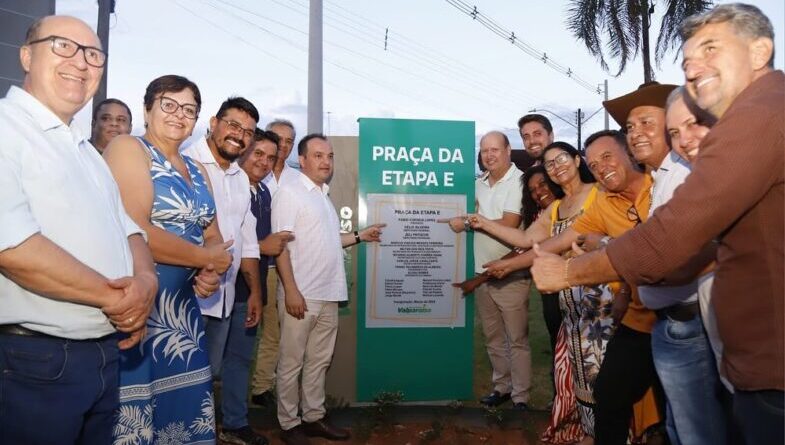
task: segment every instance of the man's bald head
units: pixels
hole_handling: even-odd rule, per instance
[[[103,66],[97,67],[94,59],[90,65],[85,51],[95,54],[101,50],[100,40],[90,26],[80,19],[68,16],[46,16],[33,23],[28,30],[25,44],[20,49],[20,62],[25,73],[23,88],[59,117],[65,123],[69,123],[72,118],[95,94],[103,72]],[[74,48],[75,52],[72,56],[66,57],[55,53],[55,43],[59,52],[63,52],[64,47]]]

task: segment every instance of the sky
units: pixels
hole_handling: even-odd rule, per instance
[[[552,120],[557,139],[576,144],[575,110],[584,111],[583,138],[604,127],[604,112],[600,111],[603,96],[595,90],[607,79],[610,99],[630,92],[643,82],[641,57],[629,62],[626,71],[618,77],[602,70],[596,59],[565,28],[569,1],[455,0],[323,0],[324,32],[324,132],[330,135],[358,135],[358,117],[379,117],[476,121],[476,134],[500,129],[509,135],[513,148],[522,148],[516,120],[536,108]],[[235,94],[251,100],[261,112],[260,126],[277,117],[293,121],[300,137],[306,133],[307,97],[308,0],[117,0],[115,13],[110,20],[108,95],[128,102],[133,114],[134,134],[143,133],[142,99],[146,85],[161,74],[182,74],[198,84],[203,98],[202,112],[193,135],[200,136],[224,99]],[[769,17],[775,26],[775,68],[783,69],[785,11],[780,0],[754,1]],[[96,0],[57,0],[57,13],[75,15],[95,26],[97,14]],[[494,33],[456,7],[455,3],[476,6],[482,17],[493,21],[503,32],[514,32],[516,40],[529,46],[531,55]],[[655,71],[656,81],[683,84],[677,51],[672,51]],[[543,54],[593,87],[593,91],[546,64],[538,56]],[[663,0],[656,0],[652,44],[656,39]],[[89,105],[76,118],[82,127],[90,127]]]

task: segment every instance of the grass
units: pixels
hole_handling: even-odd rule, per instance
[[[529,340],[532,356],[532,385],[529,404],[532,409],[544,409],[552,397],[552,387],[550,377],[550,370],[552,358],[548,334],[542,314],[541,297],[532,284],[529,299]],[[492,392],[491,377],[492,373],[490,364],[485,347],[485,342],[479,318],[475,309],[474,332],[474,370],[473,393],[476,400]]]

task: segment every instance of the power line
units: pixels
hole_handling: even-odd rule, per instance
[[[300,73],[305,73],[305,68],[294,64],[279,57],[275,54],[258,46],[257,44],[246,39],[232,32],[213,21],[206,18],[200,15],[179,3],[177,0],[173,2],[181,8],[198,18],[212,25],[221,31],[245,43],[251,47],[265,54],[271,58],[281,63],[294,69]],[[332,86],[355,96],[362,98],[372,104],[379,104],[378,99],[370,98],[355,91],[329,81],[327,83]],[[388,104],[382,104],[392,108],[394,108]],[[407,112],[411,112],[411,110],[406,110]]]
[[[364,54],[347,47],[325,39],[324,42],[330,45],[341,49],[360,58],[365,61],[369,60],[413,78],[421,80],[451,91],[458,94],[470,97],[480,102],[484,102],[497,107],[502,107],[513,113],[517,113],[520,110],[513,110],[497,103],[488,102],[487,99],[476,96],[470,91],[463,90],[453,87],[448,83],[439,82],[419,75],[414,71],[397,66],[372,56]],[[243,12],[271,22],[307,36],[307,32],[300,30],[278,20],[267,17],[248,9],[244,8],[223,0],[214,0],[220,3],[237,9]],[[490,90],[491,94],[496,94],[503,99],[510,99],[501,94]],[[429,69],[440,75],[444,74],[438,70],[425,66]],[[245,20],[240,17],[235,17]]]
[[[407,37],[354,12],[330,3],[325,3],[325,24],[360,41],[365,44],[383,48],[381,44],[375,45],[371,42],[382,42],[385,34],[389,33],[389,39],[390,45],[385,52],[396,54],[399,57],[415,61],[422,66],[427,64],[426,68],[453,81],[458,80],[473,87],[497,96],[506,101],[510,101],[542,103],[547,101],[533,93],[525,92],[507,81],[482,71],[459,60],[446,56],[443,52],[424,45],[416,40]],[[285,0],[289,3],[299,6],[305,9],[296,9],[283,4],[280,0],[272,0],[281,6],[306,16],[308,6],[293,0]],[[337,21],[341,26],[335,25],[329,21]],[[344,14],[338,10],[347,11]],[[377,28],[372,27],[369,23]]]
[[[569,67],[567,67],[553,60],[544,52],[538,50],[515,35],[515,33],[502,27],[492,19],[486,16],[479,11],[476,6],[471,6],[461,0],[445,0],[445,1],[487,28],[495,34],[503,38],[526,53],[544,63],[556,71],[566,76],[587,90],[598,94],[602,94],[602,89],[598,87],[599,83],[593,84],[583,79],[579,76]]]
[[[364,73],[360,72],[328,59],[324,60],[337,68],[355,76],[382,87],[399,95],[407,97],[417,102],[422,102],[423,97],[414,96],[404,91],[399,90],[395,86],[387,84],[375,78]],[[307,52],[307,48],[297,44],[289,39],[269,30],[258,24],[230,11],[224,10],[210,3],[205,3],[215,9],[227,13],[244,22],[264,32],[284,41],[301,51]],[[186,8],[182,4],[177,3],[181,8],[185,9],[233,36],[266,54],[271,55],[269,51],[264,50],[260,48],[255,44],[226,30],[226,29]],[[466,119],[488,123],[494,126],[499,125],[481,119],[477,119],[461,113],[456,113],[455,110],[449,110],[453,113],[462,115]],[[339,86],[331,82],[327,82],[331,85],[353,94],[358,95],[356,92],[347,89]],[[370,99],[360,95],[362,97],[373,103],[378,103],[378,100]],[[254,14],[252,11],[244,10],[245,12]],[[300,32],[300,31],[286,25],[291,29]],[[430,99],[435,104],[440,102]],[[399,108],[386,105],[392,109]],[[276,61],[282,59],[275,57]],[[237,9],[243,10],[243,8],[237,7]],[[410,113],[414,114],[410,110],[406,110]],[[302,70],[299,66],[295,68]],[[225,3],[227,3],[220,0],[216,0]],[[288,62],[287,65],[292,66]]]

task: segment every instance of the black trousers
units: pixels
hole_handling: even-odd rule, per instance
[[[644,396],[650,386],[660,387],[652,357],[650,334],[639,332],[621,324],[608,343],[604,358],[594,386],[595,408],[595,442],[599,445],[625,445],[627,441],[633,404]],[[657,397],[660,413],[664,412],[662,404],[665,398]]]
[[[555,396],[554,364],[555,350],[558,332],[561,326],[562,320],[562,316],[559,304],[558,293],[553,293],[549,294],[541,294],[543,316],[549,336],[552,354],[551,367],[551,376],[553,391]]]

